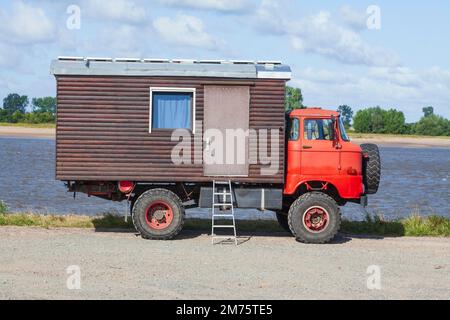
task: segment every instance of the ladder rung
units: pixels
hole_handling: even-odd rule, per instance
[[[214,240],[219,238],[226,239],[230,241],[234,241],[237,246],[236,229],[235,219],[234,212],[234,206],[232,185],[230,180],[228,181],[213,181],[213,187],[212,194],[213,192],[212,211],[212,242],[214,245]],[[214,230],[219,229],[220,228],[232,229],[234,231],[234,235],[222,235],[216,236]],[[230,208],[231,213],[215,214],[215,207],[225,207]],[[220,217],[229,218],[229,220],[225,219],[223,223],[233,223],[226,225],[215,225],[215,219]],[[223,197],[223,202],[216,203],[216,198],[221,196]],[[218,185],[223,185],[223,188],[218,187]],[[219,192],[220,188],[224,191]]]
[[[214,181],[214,184],[219,185],[228,185],[231,183],[228,181]]]

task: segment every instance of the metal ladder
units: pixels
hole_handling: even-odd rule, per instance
[[[212,201],[212,230],[211,234],[212,238],[212,244],[215,244],[214,240],[220,238],[225,239],[234,240],[235,245],[237,245],[237,239],[235,219],[234,212],[233,195],[232,188],[230,180],[226,182],[222,181],[217,181],[213,180]],[[233,228],[233,235],[231,236],[216,235],[214,230],[219,228]],[[232,218],[232,225],[217,225],[215,218]],[[216,213],[216,209],[222,207],[229,208],[230,213],[226,214],[222,213]],[[218,192],[217,186],[223,186],[223,192]],[[216,202],[216,197],[219,196],[219,202]],[[220,203],[220,197],[222,201]]]

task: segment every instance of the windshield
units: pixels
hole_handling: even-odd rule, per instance
[[[350,141],[350,139],[347,134],[346,131],[345,127],[343,123],[342,117],[339,117],[339,122],[341,137],[344,141]]]

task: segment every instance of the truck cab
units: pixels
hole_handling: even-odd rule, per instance
[[[380,158],[377,146],[371,144],[357,145],[351,142],[347,134],[341,117],[338,112],[318,108],[296,109],[287,114],[286,135],[286,142],[287,156],[285,182],[283,190],[283,210],[277,211],[277,218],[281,226],[293,233],[301,242],[322,243],[330,241],[338,231],[340,224],[340,211],[339,207],[351,202],[367,205],[367,195],[377,192],[380,179]]]
[[[303,184],[307,188],[316,188],[326,186],[333,188],[342,200],[358,201],[364,194],[364,188],[361,156],[363,151],[360,146],[352,143],[349,139],[339,113],[315,108],[293,110],[289,115],[288,124],[287,151],[287,167],[286,182],[284,188],[284,195],[294,195]]]

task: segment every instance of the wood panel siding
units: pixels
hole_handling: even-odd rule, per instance
[[[248,177],[236,177],[233,181],[257,183],[283,183],[284,175],[284,80],[259,79],[249,80],[236,79],[141,77],[97,76],[93,77],[83,76],[57,76],[56,178],[65,181],[115,181],[126,180],[152,182],[207,182],[212,178],[203,176],[203,164],[176,165],[171,162],[171,150],[178,142],[171,142],[171,130],[163,129],[153,129],[149,134],[149,109],[150,87],[179,87],[196,89],[196,121],[204,121],[204,85],[243,85],[250,86],[250,106],[249,125],[250,129],[279,129],[280,169],[276,175],[263,176],[259,170],[264,166],[260,163],[250,165]],[[198,144],[192,147],[192,153],[202,156],[202,145]]]

